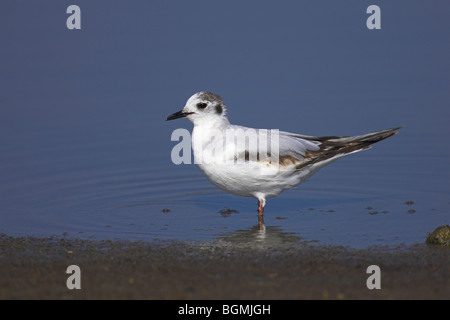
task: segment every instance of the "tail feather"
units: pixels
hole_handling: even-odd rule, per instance
[[[308,151],[304,161],[296,165],[296,169],[299,170],[310,165],[314,165],[319,168],[343,156],[356,152],[371,148],[371,145],[397,134],[402,127],[398,127],[394,128],[388,129],[357,136],[339,137],[309,137],[309,140],[313,140],[319,142],[319,150],[313,151]]]
[[[398,130],[402,128],[403,127],[394,127],[396,128],[392,128],[383,130],[362,135],[357,136],[341,137],[334,137],[330,139],[323,140],[321,141],[340,142],[346,143],[357,142],[362,142],[375,143],[385,139],[398,133]]]

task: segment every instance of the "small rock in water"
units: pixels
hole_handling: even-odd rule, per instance
[[[225,208],[227,209],[222,209],[218,212],[224,217],[227,217],[233,213],[238,213],[240,212],[234,209]]]
[[[431,234],[427,232],[426,244],[436,245],[443,246],[450,246],[450,226],[448,225],[444,225],[437,227]]]

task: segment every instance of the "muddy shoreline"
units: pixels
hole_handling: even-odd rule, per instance
[[[405,247],[390,248],[386,247],[372,247],[360,249],[305,243],[289,243],[285,245],[245,245],[223,240],[203,242],[187,242],[165,241],[139,242],[116,240],[86,240],[56,237],[43,238],[33,237],[16,237],[0,234],[0,299],[446,299],[450,299],[450,250],[421,244]],[[65,284],[69,275],[66,271],[69,265],[78,265],[81,271],[81,290],[69,290]],[[368,290],[366,283],[368,276],[367,267],[371,265],[379,265],[381,273],[381,289]]]

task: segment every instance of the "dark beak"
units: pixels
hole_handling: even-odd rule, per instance
[[[166,121],[172,120],[185,117],[189,115],[195,113],[193,112],[187,112],[179,111],[167,117]]]

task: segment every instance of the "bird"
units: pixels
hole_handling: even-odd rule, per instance
[[[214,185],[224,191],[236,195],[256,198],[258,202],[258,220],[260,229],[264,228],[263,214],[267,198],[279,196],[282,191],[295,188],[325,166],[344,156],[371,148],[371,145],[397,134],[402,127],[397,127],[355,136],[311,136],[287,132],[276,129],[269,130],[261,129],[255,129],[231,124],[227,116],[227,108],[223,99],[217,94],[207,91],[200,91],[191,96],[181,110],[168,116],[166,121],[182,118],[186,118],[194,124],[191,139],[194,161],[209,181]]]

